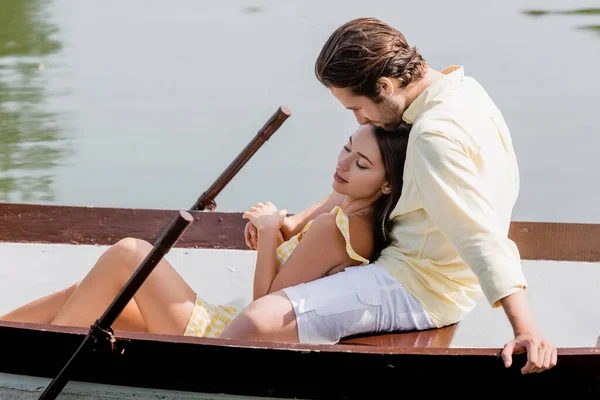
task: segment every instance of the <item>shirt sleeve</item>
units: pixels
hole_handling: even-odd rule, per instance
[[[500,307],[499,300],[527,286],[522,269],[520,257],[516,244],[508,238],[508,233],[492,203],[478,174],[474,163],[464,147],[458,140],[439,133],[424,132],[417,137],[412,148],[412,157],[416,187],[425,211],[444,236],[455,246],[459,255],[468,265],[478,278],[484,294],[493,307]]]

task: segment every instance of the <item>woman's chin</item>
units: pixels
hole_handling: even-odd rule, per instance
[[[343,187],[343,184],[340,183],[334,180],[333,180],[332,184],[332,188],[335,192],[339,194],[345,195],[348,194],[344,191]]]

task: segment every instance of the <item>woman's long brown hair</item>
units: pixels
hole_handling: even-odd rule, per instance
[[[398,127],[392,130],[388,131],[378,127],[374,127],[374,135],[376,139],[380,150],[386,173],[386,179],[391,185],[391,193],[380,196],[374,204],[373,220],[374,240],[374,246],[371,261],[377,260],[383,249],[392,244],[393,236],[393,222],[390,218],[391,213],[395,207],[402,194],[404,168],[409,135],[411,126],[403,123]]]

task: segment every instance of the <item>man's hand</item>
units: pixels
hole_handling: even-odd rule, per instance
[[[512,355],[520,353],[527,352],[527,361],[525,365],[521,370],[522,374],[535,373],[544,371],[554,367],[557,363],[557,350],[555,346],[537,333],[532,334],[528,333],[518,335],[511,341],[506,344],[502,352],[502,358],[507,369],[512,365]]]
[[[525,374],[544,371],[553,367],[557,364],[557,350],[554,345],[542,337],[535,325],[532,313],[528,301],[525,288],[499,300],[513,328],[515,338],[507,343],[502,352],[502,358],[507,368],[512,365],[512,355],[520,353],[527,352],[527,362],[520,371]]]

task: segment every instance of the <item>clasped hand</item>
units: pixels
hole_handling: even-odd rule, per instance
[[[263,203],[259,202],[254,206],[249,208],[249,210],[243,213],[243,218],[249,220],[245,228],[245,241],[249,248],[256,249],[258,242],[258,235],[260,231],[271,230],[275,230],[279,231],[287,215],[287,210],[278,210],[273,203],[269,202]],[[282,241],[281,233],[280,232],[278,242]]]

